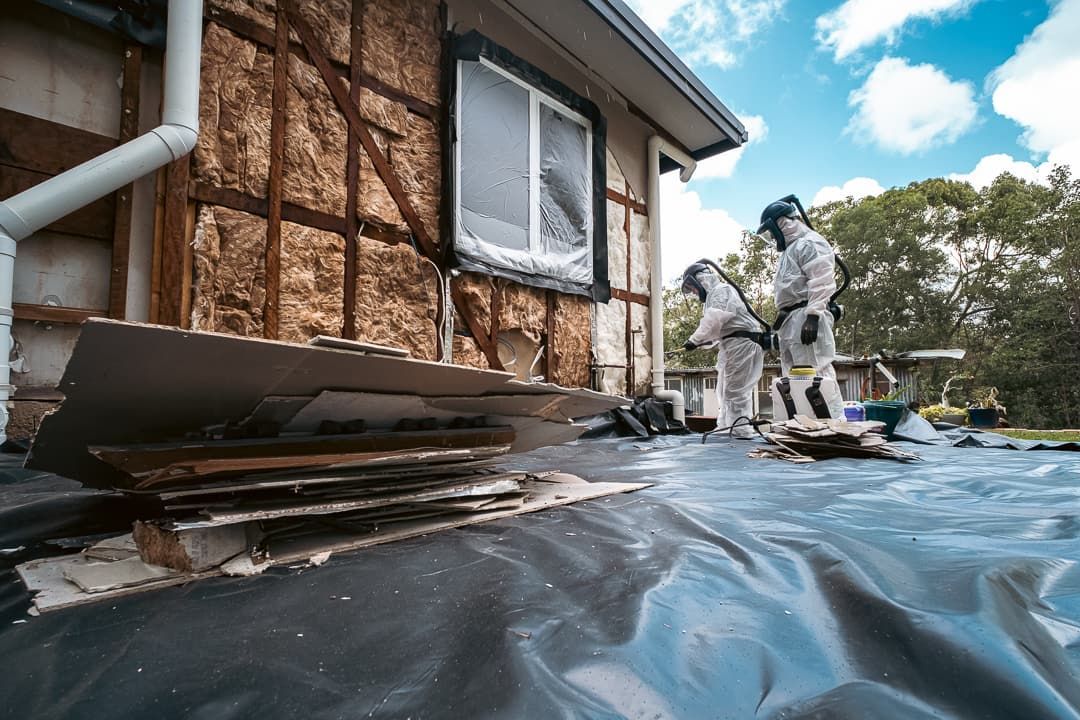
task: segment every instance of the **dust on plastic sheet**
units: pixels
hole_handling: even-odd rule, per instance
[[[1072,453],[918,447],[923,463],[834,460],[803,466],[744,458],[749,442],[688,438],[596,440],[543,449],[514,459],[516,468],[559,468],[590,479],[647,481],[651,489],[340,555],[311,571],[276,569],[259,578],[220,578],[49,614],[20,624],[30,600],[9,567],[44,551],[41,539],[108,530],[91,512],[122,528],[133,511],[125,501],[79,490],[68,482],[18,469],[0,474],[0,548],[27,548],[0,556],[0,649],[6,662],[0,701],[16,717],[130,717],[146,715],[201,717],[605,717],[1056,718],[1080,715],[1080,572],[1077,567],[1080,462]]]

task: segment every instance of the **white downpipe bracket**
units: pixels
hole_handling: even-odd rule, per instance
[[[673,402],[673,417],[680,422],[685,421],[685,400],[681,392],[665,389],[664,376],[665,369],[663,331],[663,279],[661,257],[661,234],[659,173],[659,157],[661,152],[683,167],[679,177],[682,182],[688,182],[696,169],[696,161],[684,152],[673,146],[658,135],[652,135],[648,142],[648,181],[646,206],[648,214],[651,246],[650,315],[652,362],[652,374],[651,387],[653,396],[659,400]]]
[[[174,160],[181,158],[194,148],[197,141],[203,0],[169,0],[165,64],[165,83],[161,125],[147,133],[10,198],[0,204],[0,443],[6,439],[7,403],[12,393],[10,383],[10,360],[13,282],[16,244],[38,230]]]

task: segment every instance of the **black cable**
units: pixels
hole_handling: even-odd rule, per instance
[[[734,437],[733,432],[737,427],[746,426],[750,426],[757,432],[759,436],[765,439],[764,434],[760,431],[760,426],[765,425],[769,425],[773,421],[761,419],[755,420],[746,416],[739,416],[732,425],[705,432],[702,437],[703,446],[710,435],[727,431],[730,439]]]
[[[767,323],[758,315],[749,302],[741,288],[714,262],[706,258],[702,258],[698,263],[708,265],[718,273],[724,281],[728,283],[736,292],[739,297],[752,317],[762,326],[763,330],[767,332],[771,331],[771,326]]]

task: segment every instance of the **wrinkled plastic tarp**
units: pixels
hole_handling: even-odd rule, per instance
[[[539,245],[530,245],[530,92],[480,62],[462,60],[460,64],[460,215],[454,251],[463,267],[483,272],[543,277],[557,289],[580,292],[593,284],[593,197],[590,142],[587,128],[543,102],[539,102]]]
[[[1074,718],[1080,715],[1080,462],[1074,454],[918,446],[923,463],[837,459],[801,466],[744,457],[752,442],[663,436],[647,440],[597,440],[547,448],[512,460],[518,468],[567,470],[592,479],[654,482],[647,490],[343,554],[309,571],[274,569],[257,578],[217,578],[23,620],[30,599],[9,568],[0,583],[0,654],[5,659],[0,701],[12,717],[333,718],[337,717],[510,718]],[[125,502],[78,490],[66,481],[9,470],[0,486],[0,548],[25,548],[0,557],[2,568],[48,550],[42,539],[125,526],[132,512]]]

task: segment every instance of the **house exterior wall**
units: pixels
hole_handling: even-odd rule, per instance
[[[81,139],[92,139],[88,145],[110,147],[118,143],[121,130],[125,47],[123,39],[35,3],[3,3],[0,7],[0,67],[4,68],[0,89],[0,113],[4,114],[2,145],[13,147],[16,139],[8,135],[37,134],[27,144],[40,142],[43,150],[22,158],[17,151],[0,157],[0,195],[5,198],[84,160]],[[130,237],[125,259],[128,269],[126,290],[115,300],[110,297],[114,280],[114,210],[120,195],[129,192],[127,188],[19,242],[14,281],[16,360],[12,373],[16,404],[57,397],[53,389],[59,380],[79,331],[75,322],[35,320],[34,308],[62,308],[140,320],[148,320],[155,209],[155,179],[153,175],[137,180],[130,189]],[[148,49],[141,54],[137,95],[138,132],[146,132],[159,123],[161,55]],[[71,129],[71,135],[51,132],[52,128]]]
[[[293,25],[288,52],[278,53],[280,97],[275,97],[276,0],[207,0],[204,23],[199,142],[191,156],[133,184],[125,292],[116,311],[110,294],[117,272],[112,236],[80,237],[69,228],[44,230],[20,244],[16,275],[16,304],[76,308],[84,313],[298,342],[323,334],[404,347],[417,357],[437,360],[440,281],[430,264],[418,257],[415,234],[372,161],[350,132],[349,122]],[[478,30],[598,105],[607,123],[606,157],[609,270],[614,297],[607,304],[472,273],[455,274],[448,282],[470,317],[453,310],[452,362],[487,368],[490,362],[471,331],[487,329],[502,361],[521,376],[540,373],[549,381],[631,395],[647,392],[651,367],[648,320],[650,253],[646,195],[646,142],[653,130],[551,47],[487,0],[368,0],[362,4],[357,58],[352,57],[353,0],[297,0],[299,19],[313,29],[320,50],[347,91],[354,68],[362,79],[355,96],[360,118],[439,252],[447,240],[442,128],[445,118],[443,37],[448,16],[456,33]],[[0,83],[0,109],[89,133],[115,145],[120,139],[126,93],[121,84],[131,43],[35,3],[6,3],[0,10],[0,65],[13,70]],[[24,320],[17,308],[14,330],[23,362],[13,380],[28,400],[52,395],[77,336],[77,320]],[[162,55],[143,47],[136,100],[138,135],[159,124]],[[0,190],[17,193],[12,169],[0,162]],[[355,184],[348,183],[351,147],[357,148]],[[106,200],[100,214],[108,214],[126,188]],[[285,137],[280,157],[271,148],[276,131]],[[356,277],[350,302],[346,275]],[[358,233],[352,253],[350,227]]]

